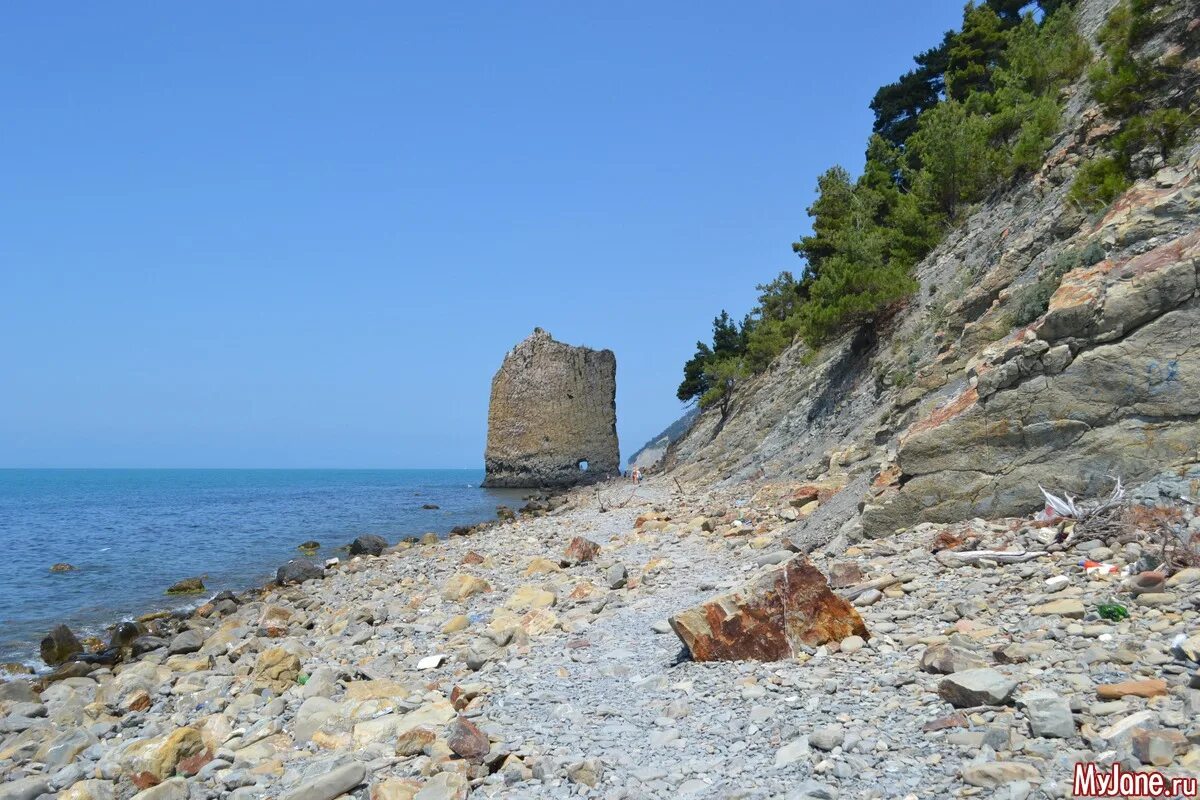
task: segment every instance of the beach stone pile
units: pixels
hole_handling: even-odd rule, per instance
[[[926,523],[881,538],[800,546],[793,537],[796,508],[836,501],[836,481],[822,489],[780,484],[685,493],[654,480],[572,493],[558,509],[439,541],[407,542],[340,563],[310,579],[204,605],[167,637],[121,630],[130,657],[112,665],[83,664],[76,674],[0,683],[0,798],[84,800],[190,798],[524,798],[771,798],[1066,797],[1077,760],[1193,775],[1200,766],[1199,567],[1121,572],[1151,557],[1154,543],[1130,525],[1093,537],[1085,525],[1020,518],[941,525]],[[677,631],[691,610],[721,605],[729,619],[770,601],[782,575],[803,575],[840,628],[822,640],[789,639],[787,654],[753,651],[760,630],[727,630],[726,644],[745,648],[738,660],[696,660]],[[1190,490],[1199,469],[1174,472],[1131,493],[1147,514]],[[968,556],[980,549],[1034,553],[1021,563]],[[1194,510],[1177,501],[1178,525],[1194,526]]]

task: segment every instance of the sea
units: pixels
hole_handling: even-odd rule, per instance
[[[481,489],[482,470],[105,469],[0,469],[0,661],[39,665],[38,642],[55,624],[66,623],[79,635],[101,634],[106,626],[154,610],[199,603],[218,591],[247,589],[270,581],[279,565],[298,555],[297,545],[310,539],[323,546],[314,558],[347,557],[343,547],[360,534],[377,533],[392,542],[431,531],[445,536],[452,528],[495,518],[496,506],[520,504],[525,491]],[[182,598],[165,596],[165,589],[182,578],[204,575],[208,594]],[[51,572],[51,566],[62,561],[76,567],[70,572]]]

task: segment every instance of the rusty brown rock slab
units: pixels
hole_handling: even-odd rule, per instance
[[[735,590],[682,612],[668,621],[696,661],[735,660],[772,661],[794,657],[799,648],[837,641],[851,635],[870,637],[865,625],[853,606],[831,591],[824,575],[806,558],[799,556],[767,571]]]

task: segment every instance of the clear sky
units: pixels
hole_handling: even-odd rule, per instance
[[[10,3],[0,26],[0,466],[481,467],[490,379],[509,348],[540,325],[564,342],[614,349],[618,363],[618,426],[624,457],[678,416],[680,368],[723,306],[739,317],[754,303],[754,285],[799,265],[789,246],[804,230],[817,174],[835,162],[858,171],[870,124],[869,98],[961,19],[962,0],[802,2],[288,3]]]

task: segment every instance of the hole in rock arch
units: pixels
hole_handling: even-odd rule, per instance
[[[582,459],[577,462],[577,466],[580,471],[586,472],[589,467],[588,461],[586,459]]]

